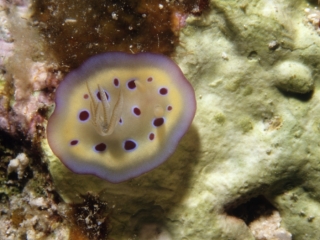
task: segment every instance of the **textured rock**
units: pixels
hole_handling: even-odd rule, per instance
[[[98,195],[113,210],[110,216],[112,228],[110,239],[181,239],[185,240],[210,239],[254,240],[259,233],[280,239],[296,239],[312,240],[320,238],[320,214],[319,155],[320,113],[319,70],[320,38],[315,28],[304,13],[304,9],[308,7],[307,1],[211,1],[210,5],[211,10],[199,17],[189,16],[180,35],[181,46],[177,49],[175,59],[196,90],[198,110],[193,124],[170,159],[158,168],[132,180],[119,184],[112,184],[92,176],[77,175],[66,169],[50,151],[44,141],[45,158],[49,164],[49,168],[62,198],[69,203],[82,201],[81,196],[89,191]],[[264,213],[261,209],[274,210],[278,213],[272,224],[263,229]],[[274,236],[266,234],[267,228],[279,230]],[[259,232],[255,232],[251,226],[258,223]],[[290,78],[291,73],[296,71],[295,78]],[[291,70],[287,71],[291,64],[295,65]]]

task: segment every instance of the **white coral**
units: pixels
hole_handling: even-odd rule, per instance
[[[19,153],[15,159],[11,159],[8,166],[7,173],[9,174],[12,172],[17,172],[18,178],[18,179],[22,179],[24,172],[24,171],[28,165],[29,164],[29,160],[25,153]]]

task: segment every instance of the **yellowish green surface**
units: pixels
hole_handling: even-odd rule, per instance
[[[55,158],[47,151],[50,170],[61,195],[66,202],[79,201],[79,195],[91,191],[98,194],[113,207],[111,236],[115,239],[152,239],[147,237],[147,230],[158,229],[158,236],[165,236],[169,239],[193,240],[198,239],[229,239],[244,240],[255,239],[254,235],[247,224],[238,217],[231,216],[226,210],[231,210],[254,197],[261,195],[279,211],[282,221],[280,226],[287,231],[282,238],[278,237],[273,239],[290,239],[290,232],[294,239],[312,240],[320,238],[320,202],[319,166],[320,146],[320,118],[319,67],[320,37],[312,25],[308,23],[304,10],[308,6],[306,1],[211,1],[211,11],[200,17],[188,17],[187,24],[180,34],[181,46],[177,49],[176,60],[195,89],[198,107],[194,122],[173,156],[157,169],[132,180],[119,184],[111,184],[95,177],[72,174]],[[270,48],[272,41],[276,41],[279,45],[276,49]],[[291,72],[285,67],[293,63],[294,67]]]

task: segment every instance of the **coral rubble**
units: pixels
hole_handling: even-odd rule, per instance
[[[7,171],[9,175],[12,172],[16,172],[18,176],[18,179],[22,179],[23,177],[24,171],[28,165],[29,164],[29,160],[25,153],[19,153],[16,158],[11,160],[10,160]]]
[[[52,105],[52,91],[61,79],[61,74],[54,59],[49,52],[44,53],[44,47],[43,42],[37,31],[30,25],[30,21],[27,20],[30,14],[30,2],[27,0],[22,1],[0,2],[2,18],[1,32],[6,34],[0,34],[0,41],[3,45],[0,65],[1,71],[0,103],[0,129],[16,136],[23,135],[32,142],[43,135],[42,126],[46,118],[45,114]]]

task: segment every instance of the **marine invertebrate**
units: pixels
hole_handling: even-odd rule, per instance
[[[194,116],[196,107],[194,91],[177,66],[169,59],[161,55],[145,53],[133,55],[124,53],[114,52],[100,55],[92,58],[77,70],[69,74],[59,86],[56,95],[56,108],[48,123],[47,133],[49,145],[53,151],[68,168],[77,173],[93,174],[111,182],[120,182],[139,175],[150,170],[165,161],[174,151],[180,139],[189,127]]]

